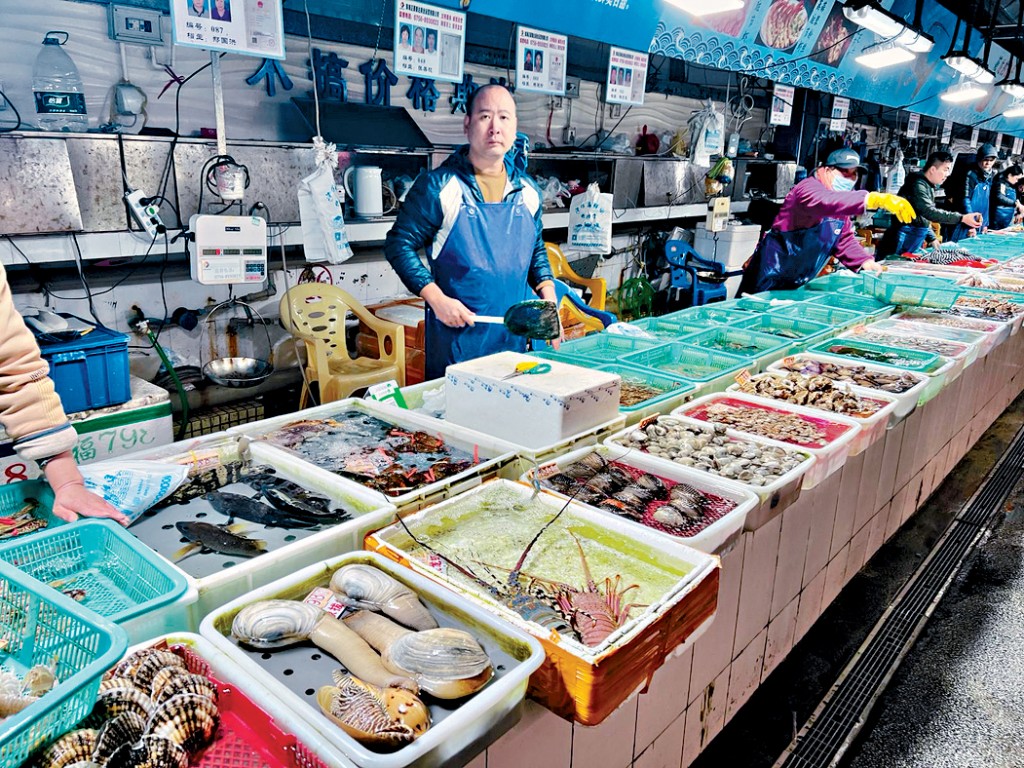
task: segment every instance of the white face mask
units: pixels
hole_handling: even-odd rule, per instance
[[[854,190],[856,183],[855,179],[849,179],[841,174],[837,173],[833,180],[833,190],[839,192],[846,192]]]

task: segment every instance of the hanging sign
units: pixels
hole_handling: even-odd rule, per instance
[[[606,103],[639,105],[643,103],[647,76],[648,54],[612,47],[610,51],[608,73],[606,78],[605,97]]]
[[[460,83],[463,77],[466,15],[457,11],[408,0],[397,0],[394,49],[394,72],[398,75]]]
[[[1004,136],[1002,133],[997,133],[994,143],[995,147],[997,151],[1001,150]]]
[[[952,120],[944,120],[940,143],[947,146],[950,144],[953,125]]]
[[[791,123],[794,99],[795,99],[795,87],[776,83],[773,88],[773,94],[770,117],[770,125],[776,125],[789,126]]]
[[[846,129],[850,103],[850,99],[836,96],[834,97],[832,111],[829,126],[829,130],[833,132],[842,132]]]
[[[567,36],[550,33],[522,26],[518,26],[516,79],[516,86],[518,90],[564,95],[565,89],[567,49]]]
[[[1020,137],[1015,137],[1013,143],[1012,154],[1016,156],[1020,155],[1024,146],[1024,140]]]
[[[909,117],[906,135],[908,139],[913,139],[917,138],[920,124],[920,114],[915,113],[911,113]]]
[[[275,59],[285,59],[282,0],[170,0],[173,44],[218,51]]]
[[[971,134],[970,145],[973,147],[977,147],[979,138],[979,127],[974,127]]]

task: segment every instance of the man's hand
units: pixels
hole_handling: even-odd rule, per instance
[[[872,259],[870,259],[862,264],[860,268],[861,271],[876,272],[881,272],[885,270],[885,267]]]
[[[974,228],[980,228],[983,224],[983,217],[981,213],[967,213],[962,216],[961,220],[964,225]]]
[[[460,328],[473,325],[474,313],[470,310],[460,301],[446,295],[435,283],[431,283],[422,290],[420,295],[427,302],[437,318],[441,323],[449,327]]]

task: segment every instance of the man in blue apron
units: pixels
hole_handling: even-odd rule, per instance
[[[954,203],[961,214],[980,213],[982,217],[981,232],[986,231],[989,225],[990,216],[992,178],[992,170],[997,158],[997,151],[993,144],[987,143],[981,146],[976,155],[976,165],[966,172],[961,190],[957,188],[959,193]],[[960,222],[955,228],[950,238],[954,242],[975,234],[976,230]]]
[[[843,264],[854,271],[877,271],[881,268],[858,242],[850,218],[872,209],[883,208],[891,212],[902,222],[909,223],[915,216],[912,206],[904,199],[892,194],[854,190],[861,167],[860,155],[849,149],[839,149],[830,154],[824,165],[794,187],[787,196],[770,230],[764,234],[754,254],[745,268],[740,288],[741,293],[791,289],[801,286],[815,277],[833,255]]]
[[[509,90],[499,84],[478,88],[469,101],[463,128],[469,143],[456,150],[440,167],[419,177],[411,189],[385,242],[385,256],[408,290],[427,301],[425,378],[443,377],[448,365],[501,351],[526,351],[526,339],[511,335],[502,324],[474,324],[475,315],[502,316],[513,304],[535,297],[555,302],[555,287],[542,236],[542,196],[539,188],[510,151],[517,137],[516,107]],[[420,260],[419,249],[426,249],[427,266]]]
[[[1024,178],[1024,169],[1019,165],[1013,164],[998,174],[993,181],[992,196],[992,204],[990,228],[994,230],[1001,230],[1012,226],[1024,211],[1024,206],[1018,198],[1016,188],[1017,184]]]

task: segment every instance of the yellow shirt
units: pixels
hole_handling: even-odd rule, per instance
[[[496,174],[484,174],[475,169],[475,177],[483,195],[485,203],[498,203],[502,202],[507,181],[507,173],[503,167],[500,172]]]

